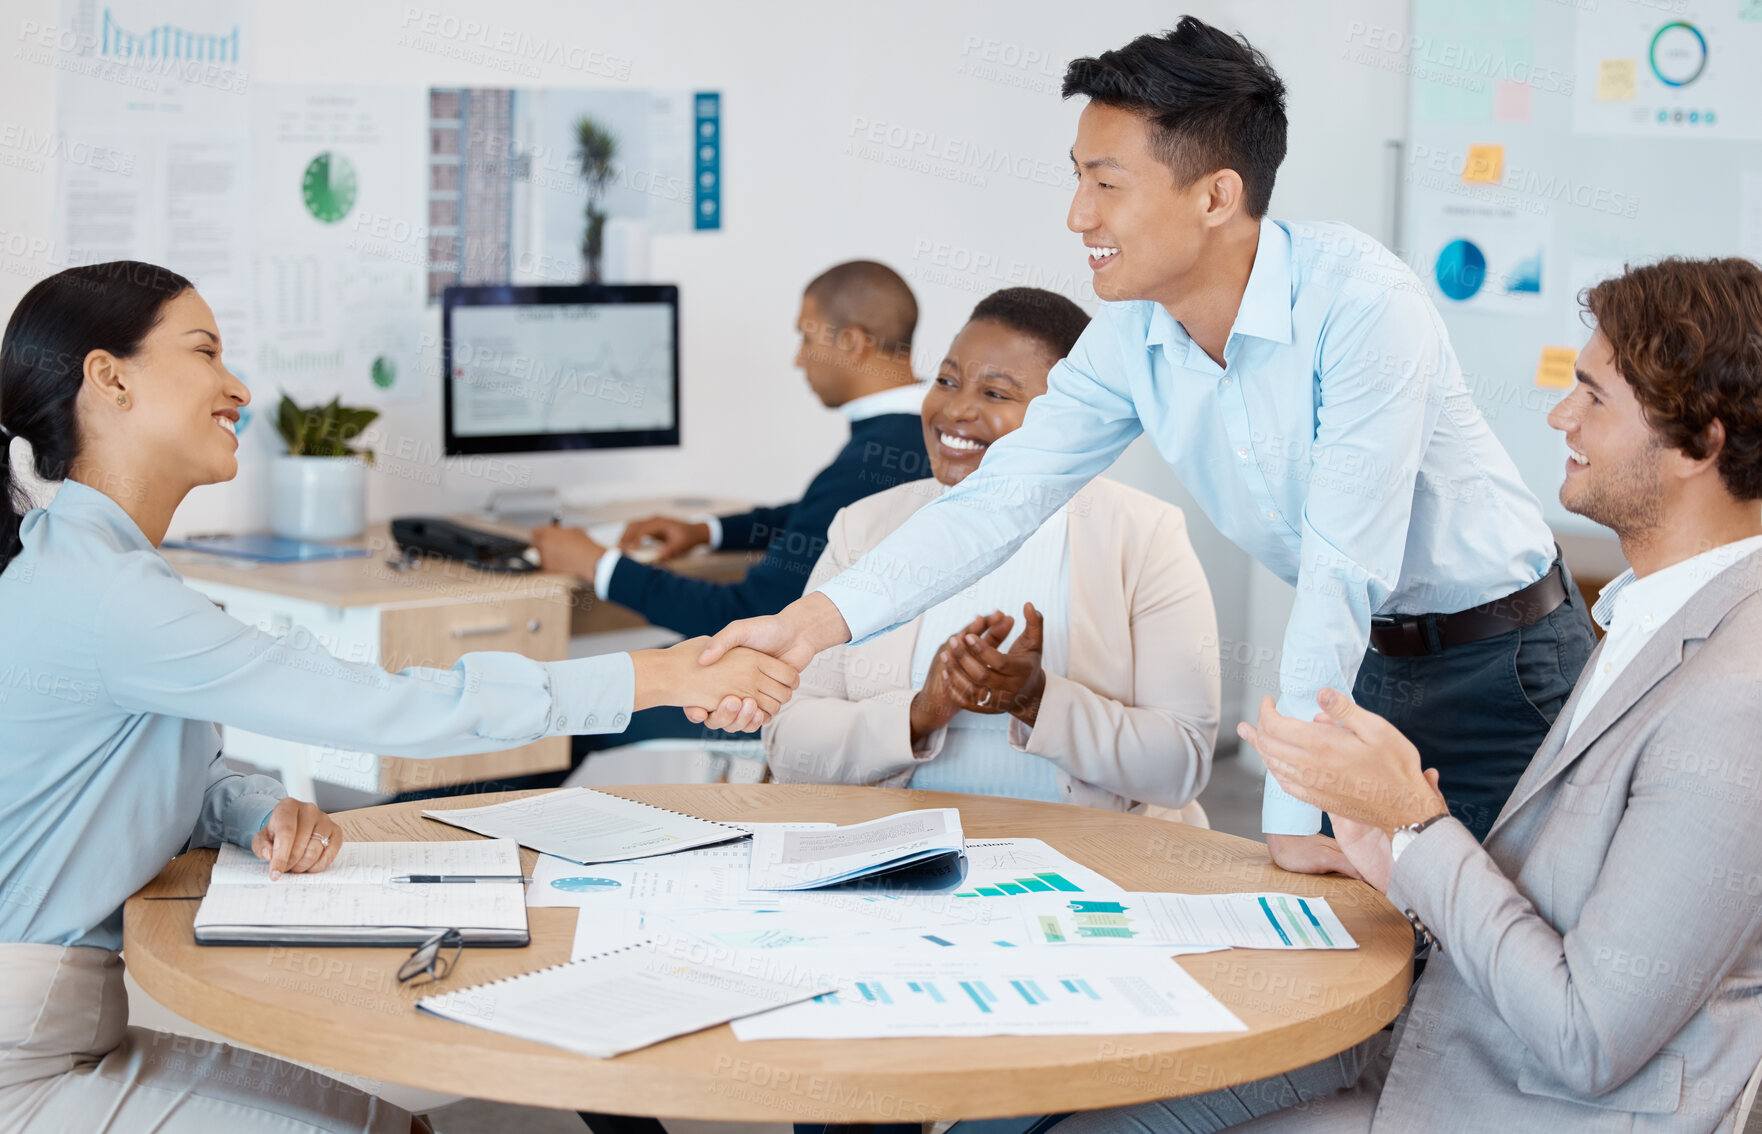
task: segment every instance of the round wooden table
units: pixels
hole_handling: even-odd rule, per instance
[[[1049,803],[864,787],[756,785],[671,785],[615,788],[620,795],[712,819],[860,821],[911,808],[958,806],[967,837],[1035,836],[1132,890],[1206,892],[1277,890],[1327,898],[1361,947],[1353,951],[1230,950],[1176,960],[1250,1026],[1247,1033],[739,1042],[725,1025],[603,1061],[421,1014],[411,1006],[420,991],[399,986],[394,973],[407,948],[198,947],[191,928],[197,902],[157,900],[204,893],[215,852],[193,851],[178,858],[126,905],[124,955],[134,978],[162,1005],[205,1027],[283,1057],[437,1091],[551,1108],[696,1119],[871,1123],[1005,1116],[1100,1108],[1205,1091],[1284,1072],[1348,1048],[1378,1031],[1401,1011],[1411,979],[1412,930],[1406,920],[1372,887],[1340,878],[1290,874],[1271,866],[1264,844],[1164,821]],[[542,968],[569,959],[577,909],[530,908],[532,944],[524,949],[467,948],[445,987],[459,988]],[[493,803],[521,792],[365,808],[335,816],[354,840],[442,840],[477,836],[422,817],[421,810]],[[529,872],[536,855],[521,851]]]

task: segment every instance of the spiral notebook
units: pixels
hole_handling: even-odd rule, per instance
[[[530,942],[518,847],[511,841],[450,840],[442,842],[347,842],[327,871],[268,878],[268,864],[232,843],[221,846],[207,891],[194,918],[194,934],[198,944],[415,945],[442,929],[460,929],[467,944],[518,947]],[[395,882],[391,879],[413,875],[505,876],[514,880],[461,883]]]
[[[547,793],[482,807],[423,811],[428,818],[494,838],[511,839],[526,847],[584,865],[644,858],[749,837],[747,830],[585,788],[563,788]]]
[[[446,1019],[602,1059],[761,1012],[803,1001],[840,988],[840,981],[801,971],[807,966],[790,966],[797,979],[786,982],[747,973],[736,968],[690,961],[644,942],[526,974],[420,999],[417,1009]]]

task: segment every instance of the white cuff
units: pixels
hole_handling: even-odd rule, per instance
[[[691,522],[705,524],[709,531],[708,547],[714,550],[719,550],[722,544],[723,536],[723,530],[720,518],[712,514],[700,514],[691,518]]]
[[[1282,789],[1269,771],[1265,776],[1264,783],[1262,830],[1265,834],[1308,835],[1319,833],[1321,826],[1321,809],[1296,799]]]
[[[607,600],[612,575],[622,557],[620,552],[614,549],[609,549],[603,552],[596,565],[593,577],[593,587],[596,597],[602,600]]]

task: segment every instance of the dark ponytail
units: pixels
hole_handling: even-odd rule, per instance
[[[132,356],[158,321],[164,304],[192,286],[186,278],[161,267],[134,261],[116,261],[67,269],[40,281],[27,292],[10,317],[0,344],[0,572],[21,550],[19,531],[27,501],[11,470],[10,438],[21,437],[30,443],[36,475],[47,481],[63,481],[77,456],[78,438],[75,408],[87,354],[102,349],[122,359]]]

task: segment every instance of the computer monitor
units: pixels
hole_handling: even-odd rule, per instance
[[[447,456],[679,444],[678,288],[673,285],[588,284],[565,286],[450,286],[443,292],[444,436]]]

